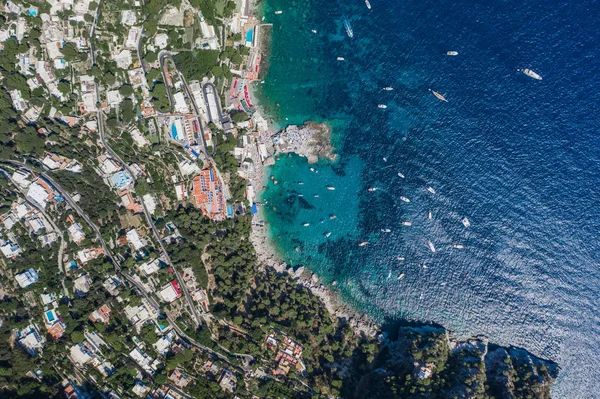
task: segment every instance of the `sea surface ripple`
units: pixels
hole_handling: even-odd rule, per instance
[[[378,318],[406,318],[440,323],[460,336],[483,334],[496,344],[518,346],[559,363],[562,370],[552,396],[563,398],[600,398],[600,352],[600,274],[599,263],[600,192],[600,45],[600,2],[589,0],[508,2],[500,1],[371,0],[372,10],[368,10],[363,1],[267,0],[265,7],[266,22],[274,23],[271,66],[262,89],[262,101],[279,123],[301,123],[307,120],[327,121],[333,126],[339,161],[334,164],[320,163],[312,173],[303,157],[283,157],[270,171],[280,184],[269,184],[263,196],[272,239],[283,256],[295,265],[307,265],[329,283],[334,282],[347,300]],[[531,79],[518,70],[529,67],[544,77],[542,81]],[[442,93],[449,102],[440,102],[428,89]],[[355,37],[347,36],[343,22],[349,21]],[[466,216],[472,224],[468,229],[460,221]],[[446,56],[448,50],[459,51],[458,57]]]

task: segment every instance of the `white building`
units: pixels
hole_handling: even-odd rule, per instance
[[[165,33],[160,33],[155,36],[155,46],[160,49],[163,49],[167,47],[168,43],[168,35]]]
[[[46,190],[43,186],[36,182],[31,184],[27,193],[27,196],[32,199],[37,203],[43,208],[45,208],[50,197],[49,193]]]
[[[173,97],[175,104],[174,103],[174,108],[176,113],[189,114],[190,112],[189,108],[186,102],[184,93],[182,92],[177,92]]]
[[[79,245],[85,238],[86,236],[81,226],[76,222],[69,226],[67,230],[70,238],[71,240],[72,241]]]
[[[147,241],[140,236],[138,232],[135,228],[133,228],[126,233],[126,237],[128,242],[136,251],[139,250],[147,245]]]
[[[151,194],[145,194],[142,198],[147,209],[150,214],[154,214],[156,210],[157,204],[154,198]]]
[[[161,263],[160,259],[154,259],[154,260],[146,262],[138,266],[140,270],[141,271],[146,275],[150,275],[158,271],[161,267]]]
[[[38,275],[34,269],[30,267],[30,269],[16,275],[15,278],[21,288],[25,288],[36,282],[38,279]]]
[[[141,27],[132,26],[129,31],[128,34],[127,38],[125,42],[125,46],[126,48],[135,49],[137,48],[138,41],[141,33]]]

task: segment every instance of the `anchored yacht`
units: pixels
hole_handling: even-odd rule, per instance
[[[365,246],[369,244],[369,242],[365,241],[363,242],[362,242],[358,245],[361,247]]]
[[[459,54],[457,51],[448,51],[446,54],[450,56],[455,56]]]
[[[371,9],[371,5],[369,1],[370,0],[365,0],[365,3],[368,9]]]
[[[462,219],[462,224],[467,228],[471,226],[469,225],[471,225],[469,220],[466,217]]]
[[[431,194],[435,194],[436,193],[434,189],[430,186],[428,186],[427,189]]]
[[[540,75],[533,71],[529,69],[524,69],[522,72],[528,76],[537,80],[542,80],[542,78]]]
[[[403,221],[402,224],[402,225],[410,227],[411,225],[412,227],[412,222],[407,221]]]
[[[437,92],[432,90],[433,89],[429,89],[430,92],[432,92],[432,94],[440,100],[446,102],[448,102],[448,100],[441,94]]]
[[[399,177],[404,178],[405,178],[405,174],[404,176],[403,174],[399,172],[397,173]]]
[[[431,251],[435,253],[436,251],[436,250],[433,243],[430,241],[428,241],[428,246]]]
[[[393,91],[393,87],[384,87],[383,90],[388,91]]]
[[[388,106],[384,104],[380,104],[379,103],[378,108],[382,109],[386,109],[387,107]]]
[[[403,196],[400,196],[400,199],[405,202],[408,203],[411,201],[407,198]]]

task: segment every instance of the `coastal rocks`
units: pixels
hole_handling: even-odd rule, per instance
[[[308,122],[302,126],[290,125],[284,130],[272,136],[275,149],[277,153],[295,153],[301,156],[306,157],[309,164],[313,164],[318,162],[319,158],[325,158],[334,161],[337,157],[331,144],[331,128],[326,124],[319,124]]]
[[[555,363],[539,359],[522,349],[497,347],[489,344],[487,338],[479,337],[463,340],[456,340],[443,327],[427,325],[399,327],[395,339],[384,339],[378,355],[374,362],[378,367],[374,370],[359,371],[346,378],[349,384],[360,388],[362,397],[413,397],[412,393],[417,389],[421,397],[462,398],[550,398],[550,386],[557,376],[558,368]]]

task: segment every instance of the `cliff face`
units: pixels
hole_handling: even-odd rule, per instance
[[[457,341],[449,336],[444,328],[430,326],[400,327],[397,339],[386,341],[373,363],[371,369],[358,372],[350,378],[355,382],[347,385],[352,388],[347,393],[348,397],[367,398],[549,398],[551,385],[558,373],[557,364],[539,359],[522,349],[497,347],[489,344],[486,338],[475,338],[465,341]]]

